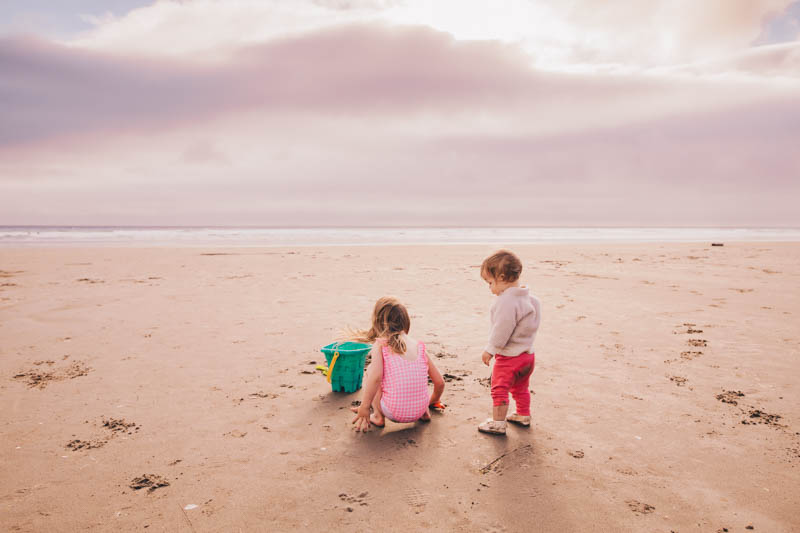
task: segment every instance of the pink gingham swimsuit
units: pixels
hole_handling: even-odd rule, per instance
[[[428,407],[429,398],[428,383],[428,362],[424,343],[418,342],[418,357],[413,360],[407,360],[400,355],[393,353],[385,342],[382,347],[383,366],[381,408],[385,416],[394,421],[403,423],[417,420],[424,415]]]

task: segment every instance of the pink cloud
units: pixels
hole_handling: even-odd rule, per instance
[[[514,47],[493,42],[460,42],[447,35],[423,27],[347,26],[244,48],[226,62],[208,64],[173,59],[161,60],[117,56],[66,48],[35,40],[13,39],[0,40],[0,75],[13,82],[0,87],[0,115],[0,145],[18,145],[53,138],[101,132],[167,128],[244,110],[342,115],[399,114],[484,114],[510,120],[517,116],[580,128],[602,119],[619,122],[745,101],[765,91],[761,88],[716,85],[634,76],[586,75],[542,72],[530,68],[527,56]],[[696,103],[687,98],[693,94],[700,96]]]
[[[31,39],[0,39],[0,74],[14,82],[3,86],[0,110],[5,119],[0,126],[0,144],[24,143],[55,136],[110,129],[126,129],[188,121],[248,108],[344,113],[380,110],[400,112],[432,106],[451,109],[467,102],[481,106],[519,100],[529,95],[534,79],[524,63],[525,57],[514,49],[494,43],[458,43],[445,34],[422,28],[399,28],[352,26],[245,48],[229,61],[211,65],[185,61],[134,58],[73,49]]]
[[[800,224],[793,199],[800,195],[795,144],[800,135],[797,81],[756,77],[744,83],[728,77],[572,74],[535,70],[519,48],[494,42],[463,42],[429,28],[358,25],[312,32],[240,49],[223,61],[205,62],[112,55],[21,39],[0,41],[0,201],[1,223],[200,224],[673,224]],[[793,47],[754,51],[747,68],[770,71],[793,65]],[[746,68],[720,66],[714,73]]]
[[[746,49],[758,38],[767,22],[795,0],[706,0],[699,2],[692,0],[654,0],[646,3],[633,0],[615,0],[598,3],[592,0],[563,0],[550,2],[553,9],[562,14],[571,25],[582,30],[584,38],[578,37],[571,43],[578,54],[574,58],[596,62],[612,62],[637,65],[660,66],[707,61]]]

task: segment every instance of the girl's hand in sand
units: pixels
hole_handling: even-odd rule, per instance
[[[367,432],[370,428],[370,414],[368,405],[365,410],[363,404],[358,410],[355,417],[353,418],[352,422],[354,425],[356,431]]]
[[[484,351],[482,355],[482,359],[484,364],[488,366],[490,365],[490,362],[493,356],[489,353],[485,351]]]

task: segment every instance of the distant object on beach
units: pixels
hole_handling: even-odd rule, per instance
[[[724,243],[711,243],[711,246],[717,246],[721,247],[724,246]]]

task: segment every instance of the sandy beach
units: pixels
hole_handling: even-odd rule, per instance
[[[492,298],[477,266],[496,246],[429,246],[250,248],[0,248],[0,530],[5,531],[497,531],[791,532],[800,530],[800,243],[725,243],[724,247],[696,244],[542,245],[513,246],[524,262],[523,280],[542,301],[543,319],[536,343],[532,428],[511,427],[506,438],[478,434],[475,426],[490,414],[489,371],[481,362]],[[335,393],[314,366],[325,361],[319,350],[345,326],[366,327],[376,298],[393,294],[409,307],[413,335],[424,341],[448,383],[442,400],[449,407],[427,424],[394,425],[362,435],[351,431],[349,407],[361,394]]]

